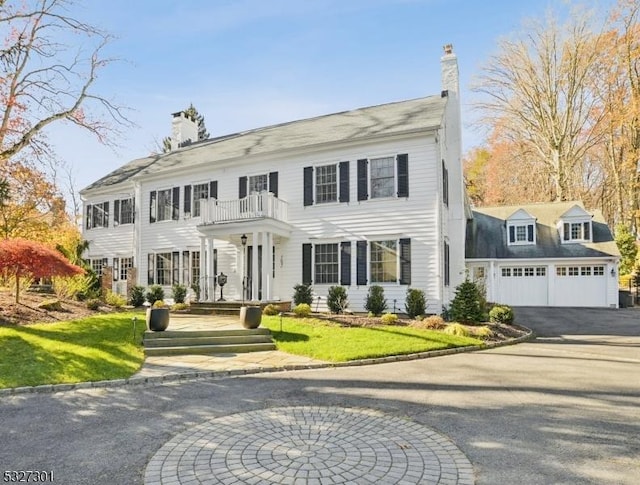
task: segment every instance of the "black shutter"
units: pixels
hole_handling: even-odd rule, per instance
[[[358,192],[357,196],[359,201],[366,200],[368,199],[368,159],[361,159],[357,161],[357,184]]]
[[[115,226],[119,225],[120,221],[120,200],[115,200],[114,203],[114,226]]]
[[[400,284],[407,285],[411,284],[411,238],[404,238],[399,240],[400,250]]]
[[[397,170],[398,188],[397,197],[409,197],[409,185],[408,162],[408,154],[399,154],[397,157]]]
[[[248,180],[246,176],[244,176],[239,178],[239,199],[245,198],[247,194],[247,188]]]
[[[509,241],[510,243],[514,243],[515,241],[515,226],[510,226],[509,229]]]
[[[179,280],[180,274],[179,267],[180,253],[178,252],[173,252],[172,255],[172,284],[179,284]]]
[[[154,284],[155,262],[155,254],[149,252],[148,257],[148,285],[152,285]]]
[[[86,207],[86,218],[85,225],[86,229],[91,229],[92,227],[92,206],[93,205],[89,204]]]
[[[302,284],[307,285],[312,284],[312,244],[306,243],[302,245],[303,258],[302,271]]]
[[[104,208],[104,215],[103,213],[104,219],[104,223],[103,227],[108,227],[109,223],[109,201],[105,202],[103,206]]]
[[[356,284],[359,286],[367,284],[367,241],[357,241],[356,245],[357,247],[357,252],[356,256],[357,260],[356,264],[357,282]]]
[[[351,286],[351,242],[345,241],[340,243],[341,256],[340,259],[340,269],[341,273],[340,284],[343,286]]]
[[[149,219],[150,223],[155,223],[156,221],[156,200],[157,192],[153,190],[150,194],[150,210]]]
[[[566,241],[570,240],[570,225],[569,223],[565,223],[563,224],[564,234],[564,240]]]
[[[313,167],[304,167],[303,190],[304,193],[303,198],[303,202],[304,206],[309,206],[313,204]]]
[[[135,201],[135,197],[132,197],[132,209],[131,207],[132,212],[131,216],[132,220],[132,223],[135,223],[135,218],[136,208]]]
[[[172,200],[172,206],[173,210],[172,217],[173,220],[179,220],[179,210],[180,192],[180,188],[178,187],[174,187],[173,189]]]
[[[113,258],[113,268],[112,273],[113,281],[118,281],[119,279],[119,258]]]
[[[270,172],[269,175],[269,191],[274,194],[275,197],[278,197],[278,172]]]
[[[216,181],[210,181],[209,188],[209,197],[213,199],[218,199],[218,182]]]
[[[185,215],[191,213],[191,193],[192,187],[191,185],[187,185],[185,186],[184,187],[184,194],[183,211]]]
[[[445,242],[444,245],[444,285],[448,287],[450,284],[450,251],[449,244]]]
[[[589,240],[591,239],[590,230],[590,223],[588,222],[584,222],[586,223],[583,223],[584,232],[583,235],[585,240]]]
[[[528,241],[531,242],[535,241],[534,240],[534,229],[535,225],[531,224],[527,226],[528,237]]]
[[[350,198],[350,182],[349,178],[350,174],[349,165],[350,161],[344,161],[339,163],[339,177],[340,181],[339,194],[339,202],[349,202]]]

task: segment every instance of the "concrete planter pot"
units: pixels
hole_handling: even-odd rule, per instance
[[[258,328],[261,322],[262,313],[262,309],[258,306],[244,306],[240,308],[240,321],[243,327],[247,329],[253,329]]]
[[[170,319],[169,308],[148,308],[146,314],[146,318],[147,328],[152,331],[162,331],[166,330],[169,324]]]

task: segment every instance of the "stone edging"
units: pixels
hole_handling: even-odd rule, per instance
[[[270,372],[276,372],[359,366],[415,360],[461,353],[485,350],[524,342],[534,338],[533,330],[527,329],[527,333],[520,337],[503,341],[489,343],[478,346],[471,346],[376,358],[334,363],[295,364],[260,368],[238,369],[223,371],[194,371],[150,377],[132,377],[125,379],[107,380],[103,381],[42,385],[0,389],[0,397],[37,393],[51,393],[85,389],[108,388],[117,388],[127,386],[144,386],[149,387],[167,383],[199,379],[224,378]]]

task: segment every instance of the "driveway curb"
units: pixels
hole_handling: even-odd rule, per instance
[[[75,383],[51,384],[0,389],[0,397],[38,393],[54,393],[75,390],[103,388],[118,388],[128,386],[138,386],[151,387],[168,383],[208,379],[218,379],[264,373],[318,369],[363,366],[431,358],[469,352],[479,351],[517,344],[533,339],[535,336],[532,330],[525,327],[519,326],[526,329],[527,333],[520,337],[499,342],[493,342],[478,346],[471,346],[400,355],[333,363],[301,364],[242,369],[236,369],[224,371],[191,371],[172,374],[162,376],[140,377],[133,376],[126,379],[122,379]]]

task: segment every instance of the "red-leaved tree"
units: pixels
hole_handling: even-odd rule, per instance
[[[26,276],[37,278],[55,276],[71,276],[85,273],[83,269],[70,263],[62,254],[40,243],[23,239],[9,239],[0,241],[0,271],[9,276],[14,276],[16,280],[16,303],[19,303],[20,278]]]

